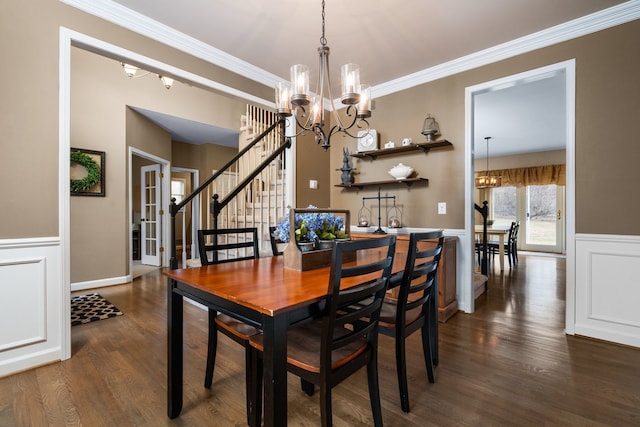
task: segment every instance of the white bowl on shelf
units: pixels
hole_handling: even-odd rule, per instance
[[[391,175],[397,180],[400,180],[408,178],[413,172],[415,170],[410,166],[402,164],[404,163],[399,163],[399,164],[395,166],[387,172]]]

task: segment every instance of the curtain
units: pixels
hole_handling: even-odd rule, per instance
[[[514,186],[519,187],[533,185],[547,185],[552,184],[561,185],[565,185],[566,181],[566,168],[564,164],[558,165],[549,165],[532,167],[496,170],[489,171],[491,175],[497,175],[502,177],[502,186]],[[477,174],[485,174],[486,170]]]

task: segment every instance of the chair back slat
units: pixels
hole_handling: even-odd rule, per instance
[[[198,230],[198,239],[201,264],[206,265],[259,258],[258,239],[258,231],[256,227],[250,227],[246,228],[203,229]],[[238,251],[233,258],[219,259],[220,252],[225,251],[228,257],[230,249]],[[250,254],[239,255],[242,249],[251,249]],[[229,238],[235,238],[236,242],[229,242]],[[212,241],[211,243],[207,241],[207,237],[211,237]],[[219,238],[224,238],[224,243],[219,242]]]

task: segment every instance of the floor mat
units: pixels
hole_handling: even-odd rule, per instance
[[[71,297],[71,325],[73,326],[113,317],[124,314],[110,302],[97,293],[90,294]]]

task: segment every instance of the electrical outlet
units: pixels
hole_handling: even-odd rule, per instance
[[[446,202],[438,202],[438,213],[439,215],[443,215],[446,214]]]

